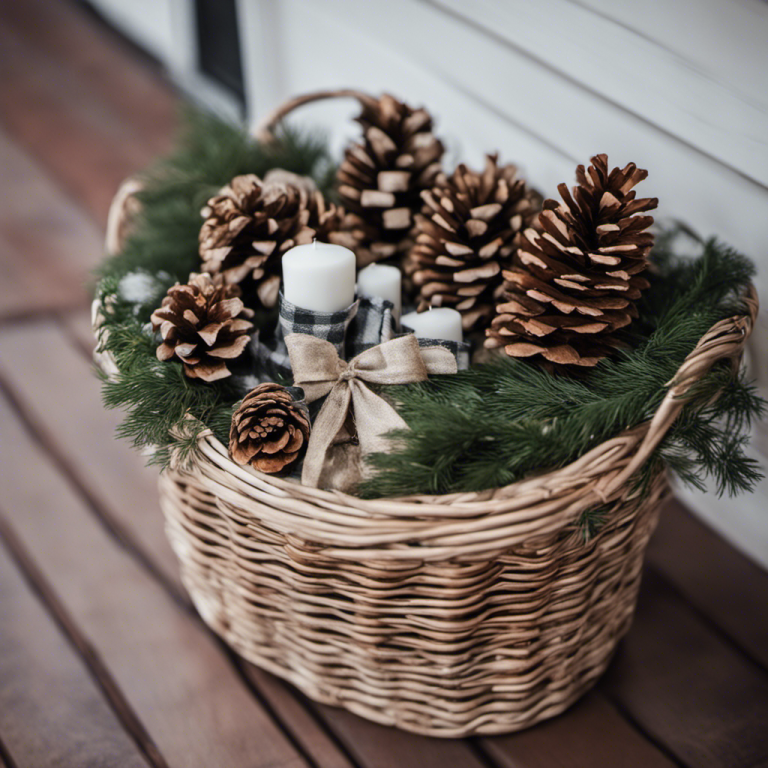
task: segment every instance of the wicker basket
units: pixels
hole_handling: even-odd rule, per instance
[[[739,360],[757,313],[756,293],[749,292],[745,314],[717,323],[682,364],[653,420],[605,442],[567,467],[488,492],[371,500],[311,488],[235,465],[212,433],[203,434],[191,471],[168,470],[160,478],[160,493],[169,539],[180,561],[183,580],[204,620],[242,657],[287,680],[318,701],[344,707],[371,720],[442,738],[515,731],[560,713],[587,691],[604,671],[620,638],[628,631],[635,607],[645,549],[669,486],[664,472],[657,473],[643,496],[632,492],[632,476],[647,460],[683,407],[685,392],[721,358]],[[607,523],[587,542],[576,523],[584,510],[600,506]],[[334,92],[297,99],[271,116],[261,135],[294,105],[340,93]],[[120,225],[127,195],[117,197],[112,227]]]

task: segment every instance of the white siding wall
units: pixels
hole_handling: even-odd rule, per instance
[[[768,3],[758,0],[453,0],[238,0],[243,42],[249,117],[254,121],[289,96],[317,89],[355,87],[375,93],[386,90],[414,104],[425,104],[437,118],[437,129],[449,146],[448,163],[461,159],[477,165],[485,152],[499,150],[503,160],[515,162],[544,194],[552,196],[559,181],[572,181],[575,166],[597,152],[607,152],[616,165],[634,161],[651,172],[643,191],[660,198],[659,217],[681,218],[703,234],[716,234],[750,255],[760,266],[759,288],[768,307],[768,105]],[[731,534],[742,547],[768,563],[768,489],[756,496],[725,504],[709,497],[692,501],[703,515]],[[350,102],[306,107],[295,119],[325,125],[339,150],[356,129],[348,120],[357,110]],[[764,323],[751,348],[753,365],[763,382],[768,382],[768,332]],[[729,509],[719,522],[714,515],[726,505]],[[178,7],[187,0],[164,0]]]

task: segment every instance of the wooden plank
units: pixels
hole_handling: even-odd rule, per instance
[[[651,570],[645,572],[636,619],[607,675],[598,685],[651,736],[664,745],[684,763],[699,768],[750,768],[768,759],[768,674],[736,651],[711,630],[698,615]]]
[[[648,563],[674,585],[695,608],[711,620],[764,667],[768,668],[768,573],[724,542],[717,534],[696,518],[678,502],[672,501],[662,512],[659,526],[651,541],[648,553]],[[728,501],[722,501],[723,516],[727,516]]]
[[[382,754],[390,755],[393,761],[417,758],[419,766],[426,760],[444,760],[447,756],[441,741],[404,734],[393,729],[377,726],[337,708],[318,706],[315,710],[316,714],[357,759],[363,765],[378,765]],[[578,730],[591,734],[599,733],[603,747],[598,755],[610,755],[613,760],[623,759],[622,755],[633,754],[642,756],[644,766],[666,768],[670,765],[664,757],[631,728],[599,693],[589,698],[591,703],[576,705]],[[247,674],[292,733],[314,755],[323,754],[319,764],[344,766],[349,762],[322,731],[287,685],[246,663]],[[526,749],[535,751],[547,748],[547,754],[554,754],[562,765],[578,766],[583,759],[579,752],[559,745],[572,744],[577,738],[568,718],[560,718],[534,731],[523,742],[534,746],[524,748],[520,759],[527,759]],[[138,532],[128,516],[120,516],[123,522],[144,546],[152,544],[151,538],[163,535],[156,525]],[[495,752],[506,754],[506,759],[518,759],[515,736],[498,741]],[[78,317],[70,316],[68,325],[86,343],[89,337],[87,325],[80,312]],[[472,753],[462,748],[455,758],[468,761],[478,760]],[[25,367],[23,376],[30,387],[29,377],[35,373]],[[46,354],[57,355],[56,350],[45,343]],[[72,371],[67,378],[75,382],[78,376]],[[20,354],[22,344],[14,347]],[[4,349],[0,338],[0,352]],[[130,471],[126,479],[131,482]]]
[[[306,752],[311,755],[318,768],[355,768],[355,766],[321,725],[317,718],[313,716],[311,708],[306,699],[291,685],[247,662],[242,661],[241,666],[244,672],[276,715]]]
[[[435,0],[436,4],[493,37],[501,39],[573,82],[574,87],[594,92],[639,119],[665,131],[763,185],[768,185],[768,103],[764,90],[760,95],[744,93],[743,81],[724,82],[722,76],[730,58],[750,63],[751,72],[764,70],[768,64],[765,39],[768,34],[768,13],[750,12],[745,3],[734,2],[726,9],[716,0],[707,3],[697,0],[694,14],[689,1],[686,14],[674,12],[671,4],[661,4],[645,17],[653,23],[646,34],[639,34],[626,23],[621,23],[570,0],[548,0],[547,4],[504,0],[475,0],[470,7],[459,0]],[[656,39],[662,28],[673,29],[675,42],[684,36],[691,42],[699,41],[695,61],[688,50],[683,53]],[[738,17],[750,18],[751,26],[730,24]],[[679,35],[681,19],[686,19],[686,35]],[[602,3],[609,14],[617,3]],[[625,13],[634,23],[638,14],[630,12]]]
[[[212,766],[294,768],[307,765],[244,685],[215,640],[185,608],[180,606],[108,535],[63,476],[48,463],[48,458],[33,441],[4,399],[0,403],[0,426],[4,445],[11,446],[0,463],[0,486],[5,489],[0,503],[23,546],[38,565],[47,583],[54,584],[61,605],[91,644],[169,764],[205,768]]]
[[[685,507],[694,511],[697,518],[706,526],[710,527],[728,543],[765,570],[768,570],[768,518],[765,513],[768,508],[768,476],[756,483],[753,492],[723,499],[717,496],[716,483],[709,477],[704,482],[704,491],[678,483],[674,494]],[[768,313],[760,312],[756,326],[747,343],[746,355],[749,362],[748,375],[754,378],[760,394],[765,398],[768,394],[768,346],[765,342],[768,337]],[[768,420],[753,425],[750,444],[744,449],[747,456],[757,461],[764,471],[768,463]],[[762,302],[768,300],[765,292],[758,288]]]
[[[33,36],[6,23],[0,25],[0,76],[3,82],[0,99],[4,127],[48,168],[84,205],[97,221],[104,225],[111,200],[120,182],[127,176],[143,169],[155,154],[154,149],[148,148],[132,125],[70,67],[65,59],[32,44]],[[119,81],[107,86],[114,88],[114,99],[120,99],[123,89]],[[97,70],[104,63],[97,60],[89,65]],[[44,17],[48,12],[47,6],[41,12]],[[125,66],[131,66],[129,57]],[[4,3],[1,8],[11,7]]]
[[[655,768],[673,768],[674,763],[629,725],[601,692],[592,692],[563,715],[522,732],[510,735],[482,739],[482,745],[500,768],[550,768],[555,765],[561,768]]]
[[[184,596],[175,559],[163,531],[163,517],[160,511],[156,484],[157,470],[145,466],[145,458],[114,436],[115,429],[122,417],[118,411],[107,411],[101,406],[100,385],[83,351],[51,319],[7,327],[0,335],[0,375],[11,389],[24,412],[60,463],[74,476],[97,510],[103,513],[126,543],[136,539],[178,596]],[[53,403],[66,405],[57,408]]]
[[[126,732],[81,660],[24,580],[5,549],[0,547],[0,650],[0,729],[5,747],[19,766],[86,768],[114,766],[137,768],[148,764]]]
[[[88,298],[85,285],[92,270],[102,255],[102,236],[90,219],[56,186],[48,176],[4,131],[0,130],[0,279],[0,318],[87,304]]]
[[[449,766],[460,766],[464,768],[483,768],[485,763],[474,751],[467,740],[453,740],[430,738],[373,723],[342,709],[313,703],[314,708],[354,757],[358,764],[372,768],[445,768]]]
[[[92,98],[107,107],[130,129],[132,139],[145,155],[147,163],[157,154],[169,150],[177,122],[178,98],[156,64],[150,61],[120,36],[85,11],[81,4],[72,2],[50,3],[45,0],[12,0],[3,4],[0,16],[2,23],[24,39],[36,58],[52,62],[66,73],[67,80],[91,94]]]
[[[95,340],[92,328],[90,309],[82,309],[64,313],[61,318],[64,327],[85,356],[90,361],[95,344]]]

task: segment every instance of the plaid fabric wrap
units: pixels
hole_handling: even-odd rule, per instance
[[[292,377],[289,358],[284,338],[291,333],[305,333],[327,340],[335,346],[340,356],[344,357],[345,345],[349,326],[359,311],[359,300],[343,310],[336,312],[317,312],[300,308],[287,301],[281,291],[279,295],[278,310],[278,322],[274,335],[269,339],[254,340],[253,345],[258,364],[259,378],[264,381],[277,380],[290,380]]]
[[[285,337],[292,333],[306,333],[329,341],[335,346],[341,358],[348,360],[368,349],[402,334],[395,332],[392,314],[393,304],[381,298],[360,298],[347,308],[338,312],[326,313],[302,309],[288,302],[281,292],[278,305],[278,323],[274,334],[269,337],[255,333],[250,346],[252,356],[256,361],[256,373],[243,376],[242,386],[251,388],[264,381],[291,382],[292,375]],[[418,339],[420,346],[440,345],[448,349],[456,357],[459,370],[469,368],[469,344],[443,340]]]
[[[292,333],[299,333],[308,334],[331,342],[336,348],[340,356],[344,357],[347,330],[359,311],[360,299],[345,309],[335,312],[318,312],[300,308],[287,301],[281,291],[279,298],[279,324],[277,337],[285,351],[284,337]]]
[[[458,342],[449,340],[433,339],[426,339],[418,338],[419,347],[437,346],[441,346],[447,349],[453,354],[457,361],[457,366],[458,370],[465,370],[469,368],[470,364],[470,344],[466,342]]]
[[[347,335],[346,350],[346,359],[351,359],[367,349],[394,338],[395,334],[392,313],[394,306],[390,301],[377,297],[370,298],[360,298],[358,311],[350,323]]]

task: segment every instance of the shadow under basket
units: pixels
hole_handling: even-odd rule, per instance
[[[170,541],[180,561],[183,580],[204,620],[242,657],[296,685],[312,699],[346,708],[373,721],[432,736],[452,737],[517,731],[562,712],[590,688],[606,668],[620,639],[630,627],[637,599],[644,554],[669,484],[661,468],[640,492],[635,478],[683,407],[687,390],[721,358],[739,359],[757,313],[756,294],[749,291],[744,314],[719,322],[703,337],[681,367],[652,420],[603,443],[566,467],[488,492],[372,500],[311,488],[236,465],[210,431],[203,434],[189,471],[168,470],[160,478],[160,495]],[[586,510],[598,510],[602,523],[594,536],[586,537],[580,521]]]
[[[180,562],[183,581],[204,621],[244,658],[290,682],[316,701],[343,707],[373,721],[432,736],[449,737],[514,732],[559,714],[585,693],[605,670],[621,637],[629,630],[635,608],[645,551],[669,485],[661,468],[640,493],[636,473],[646,463],[683,407],[687,391],[724,357],[738,363],[757,314],[757,296],[752,288],[745,297],[743,314],[721,321],[705,334],[680,368],[652,420],[612,438],[563,468],[487,492],[372,500],[311,488],[236,465],[210,431],[203,434],[188,470],[168,469],[160,478],[160,496],[170,542]],[[133,188],[125,187],[117,197],[110,217],[108,248],[113,252],[119,246]],[[356,93],[343,91],[299,97],[268,118],[267,127],[300,103]],[[598,510],[603,523],[592,537],[585,537],[580,521],[587,510]],[[95,360],[109,373],[115,373],[114,361],[100,351]]]

